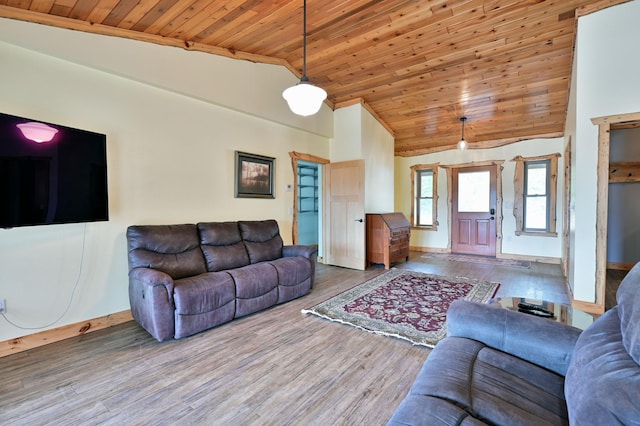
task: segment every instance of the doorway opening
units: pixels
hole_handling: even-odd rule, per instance
[[[328,160],[308,154],[290,152],[294,177],[293,217],[292,234],[293,244],[316,245],[318,249],[318,261],[321,262],[323,258],[323,241],[322,237],[323,221],[323,205],[322,201],[323,187],[323,165],[328,164]]]
[[[615,296],[620,283],[627,273],[640,259],[640,225],[637,220],[640,215],[640,123],[635,122],[624,125],[612,125],[610,133],[607,214],[606,257],[605,310],[610,309],[617,304]]]
[[[596,118],[592,119],[592,123],[599,126],[597,180],[598,178],[597,193],[596,244],[596,264],[595,303],[583,303],[585,311],[590,309],[597,313],[603,313],[605,309],[605,302],[607,290],[607,270],[609,189],[610,176],[614,170],[619,171],[619,167],[611,167],[610,160],[611,130],[635,128],[640,127],[640,113],[626,114]],[[636,180],[640,174],[640,163],[626,162],[625,167],[630,166],[637,173],[627,172],[636,175]]]

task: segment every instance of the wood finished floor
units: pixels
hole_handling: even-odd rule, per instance
[[[304,316],[299,312],[384,272],[378,264],[364,272],[318,264],[315,288],[306,296],[185,339],[158,343],[133,322],[5,357],[0,359],[0,423],[7,425],[306,425],[384,425],[408,391],[430,350],[399,339],[379,336],[312,316]],[[568,300],[559,265],[533,264],[530,269],[508,266],[491,266],[420,258],[420,253],[412,253],[410,261],[394,266],[424,272],[500,281],[499,296],[519,296],[564,302]]]

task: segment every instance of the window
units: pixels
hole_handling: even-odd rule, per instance
[[[529,158],[515,157],[516,165],[514,181],[514,215],[516,219],[516,235],[537,235],[556,236],[556,197],[557,175],[557,160],[560,154]]]
[[[415,165],[411,167],[412,185],[412,199],[411,220],[412,226],[437,230],[437,170],[438,164],[431,165]]]

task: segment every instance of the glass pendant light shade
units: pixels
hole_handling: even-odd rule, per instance
[[[287,102],[291,111],[298,115],[305,116],[309,116],[317,113],[327,96],[326,91],[303,80],[302,80],[296,85],[288,88],[284,90],[283,97]]]

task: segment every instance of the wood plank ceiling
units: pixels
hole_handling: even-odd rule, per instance
[[[575,16],[627,1],[618,0],[307,0],[307,73],[311,81],[328,91],[328,104],[334,109],[362,102],[395,136],[395,155],[412,156],[454,148],[461,135],[460,116],[466,116],[465,137],[471,148],[494,147],[526,139],[562,136],[565,123],[576,26]],[[302,65],[302,0],[0,0],[0,16],[214,53],[237,58],[285,65],[300,77]]]

